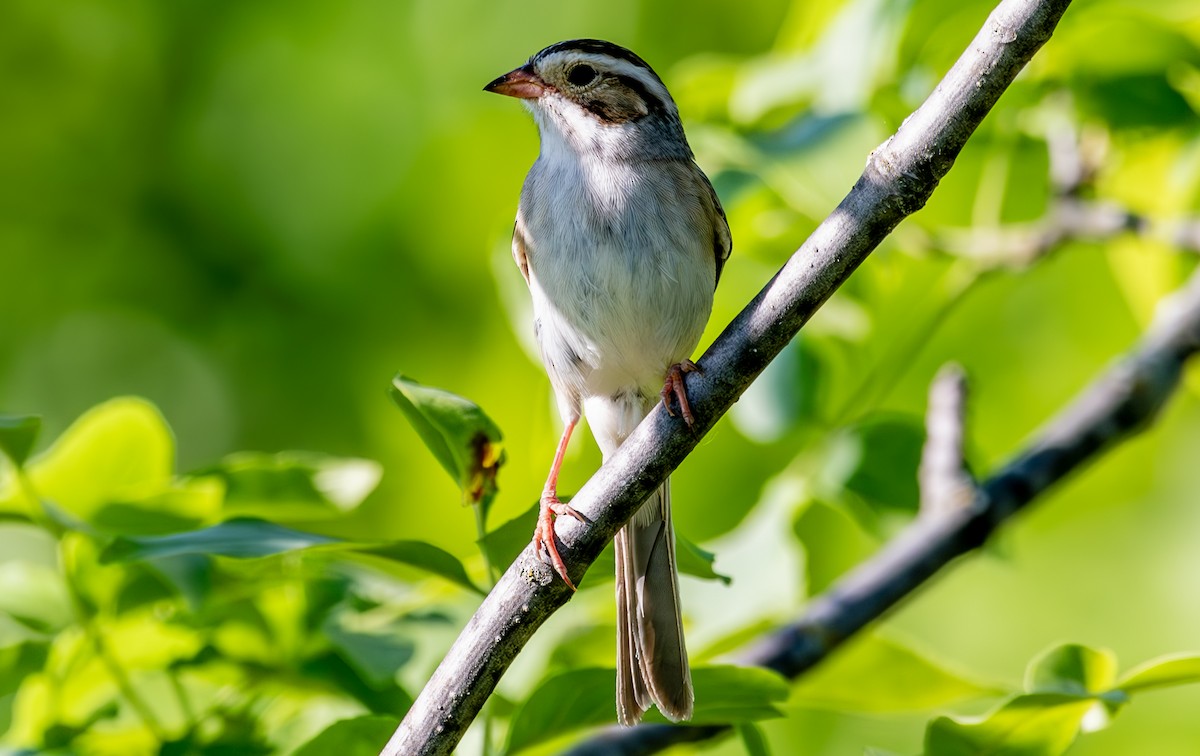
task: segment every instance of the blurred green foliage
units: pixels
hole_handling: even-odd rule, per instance
[[[281,2],[6,0],[0,21],[0,410],[0,499],[0,750],[93,754],[374,753],[468,617],[501,558],[521,542],[558,435],[548,384],[532,352],[526,291],[507,249],[520,182],[537,149],[535,129],[518,106],[478,90],[549,42],[580,36],[611,38],[649,59],[677,96],[695,152],[723,198],[736,241],[706,338],[709,342],[846,193],[868,154],[916,107],[982,25],[991,3],[972,0],[775,0],[595,3]],[[1047,135],[1068,123],[1097,167],[1080,191],[1164,223],[1200,215],[1200,13],[1193,0],[1076,0],[1055,36],[1000,102],[922,212],[902,225],[768,370],[674,476],[677,530],[697,546],[683,589],[691,652],[720,709],[721,655],[789,616],[913,516],[916,455],[928,381],[945,360],[963,363],[972,379],[970,464],[986,475],[1142,330],[1159,300],[1195,266],[1162,236],[1065,243],[1031,266],[977,254],[968,241],[1040,220],[1054,205]],[[1137,661],[1197,648],[1200,414],[1195,373],[1155,429],[1098,462],[1004,532],[989,554],[966,561],[782,698],[778,680],[746,680],[737,737],[695,749],[713,753],[973,752],[1032,710],[1045,726],[1012,753],[1194,754],[1200,690],[1141,691],[1196,679],[1194,656],[1159,661],[1119,677],[1113,655]],[[600,565],[516,662],[488,707],[490,745],[549,753],[610,715],[614,635],[611,593]],[[396,370],[471,401],[488,453],[445,424],[413,429],[387,395]],[[538,708],[570,674],[594,675],[568,722]],[[599,463],[594,444],[578,433],[560,487],[571,492]],[[483,727],[476,727],[461,752],[481,752]]]

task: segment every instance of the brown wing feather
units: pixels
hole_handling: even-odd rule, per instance
[[[696,169],[702,179],[717,219],[713,224],[712,230],[713,240],[713,249],[716,271],[716,279],[718,283],[725,263],[732,251],[732,240],[727,219],[719,198],[707,176],[697,167]]]
[[[527,242],[523,219],[519,209],[514,226],[514,230],[512,242],[512,253],[514,260],[528,286],[529,280],[529,267],[527,253]]]

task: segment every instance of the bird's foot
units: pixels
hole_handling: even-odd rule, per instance
[[[567,569],[558,551],[555,539],[554,523],[557,516],[570,516],[582,523],[586,523],[587,519],[575,509],[560,501],[554,493],[548,492],[541,497],[539,515],[533,539],[536,554],[540,556],[544,551],[548,556],[555,571],[573,591],[577,589],[568,576]]]
[[[663,405],[669,415],[676,416],[672,408],[672,396],[678,401],[680,414],[689,428],[694,427],[694,419],[687,396],[683,374],[690,372],[704,373],[700,367],[690,360],[685,360],[672,365],[668,369],[663,388],[660,395]]]

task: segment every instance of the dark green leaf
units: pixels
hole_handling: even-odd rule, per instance
[[[517,710],[513,717],[505,750],[505,754],[514,754],[521,750],[580,728],[608,723],[615,719],[615,669],[585,668],[566,672],[543,682]]]
[[[462,489],[464,504],[477,504],[484,508],[485,515],[496,492],[496,476],[505,459],[500,444],[503,438],[500,430],[479,406],[464,398],[443,390],[424,386],[399,374],[393,380],[390,393],[393,399],[438,461]]]
[[[925,756],[978,756],[983,753],[999,756],[1058,756],[1066,752],[1076,738],[1083,718],[1097,702],[1093,697],[1054,693],[1041,693],[1016,696],[980,718],[958,720],[939,716],[928,725],[925,740]]]
[[[584,668],[563,673],[544,681],[519,708],[514,715],[505,752],[511,754],[583,727],[611,723],[615,717],[615,669]],[[759,668],[717,666],[692,669],[695,703],[692,724],[735,724],[782,716],[775,705],[788,697],[788,683],[775,673]],[[644,717],[647,722],[666,722],[655,708]]]
[[[118,537],[102,552],[102,563],[152,560],[189,555],[219,556],[249,559],[308,549],[361,559],[365,558],[385,565],[390,562],[400,563],[438,575],[478,593],[485,593],[471,582],[460,560],[434,545],[416,541],[401,541],[379,544],[367,544],[344,541],[327,536],[293,529],[258,519],[239,518],[203,529],[155,537]]]
[[[756,724],[745,722],[737,725],[736,730],[743,744],[747,756],[770,756],[770,750],[762,730]]]
[[[377,756],[392,735],[398,723],[393,717],[369,715],[340,721],[331,725],[311,740],[293,752],[293,756],[328,756],[332,754],[339,756]]]
[[[810,596],[821,592],[840,576],[874,552],[878,546],[878,542],[842,509],[814,500],[801,510],[794,523],[794,533],[804,546],[807,591]]]
[[[539,504],[534,503],[530,508],[487,533],[478,543],[487,556],[489,561],[498,568],[503,569],[514,561],[521,552],[531,541],[538,517]],[[563,497],[565,502],[570,497]]]
[[[114,501],[100,506],[91,517],[91,524],[97,529],[113,535],[134,536],[160,535],[193,529],[212,523],[220,514],[225,491],[222,482],[212,478],[194,478],[176,481],[147,497],[126,501]]]
[[[232,516],[253,516],[280,522],[325,519],[342,515],[357,508],[376,487],[382,474],[381,467],[374,461],[331,457],[311,452],[288,451],[275,454],[245,452],[228,456],[218,465],[196,471],[197,476],[210,476],[223,481],[226,489],[225,512]]]
[[[16,692],[27,675],[34,673],[42,668],[47,658],[49,651],[49,643],[27,641],[0,648],[0,698]]]
[[[345,661],[356,670],[361,678],[377,689],[394,683],[396,672],[412,658],[415,648],[414,642],[390,616],[372,612],[360,613],[344,610],[330,613],[322,625],[322,631]]]
[[[1139,665],[1124,675],[1116,686],[1124,692],[1131,693],[1176,685],[1200,682],[1200,655],[1187,654],[1160,657]]]
[[[354,553],[366,556],[404,564],[435,574],[482,595],[487,593],[471,581],[461,561],[449,553],[429,543],[418,541],[406,540],[377,545],[356,546],[349,549]]]
[[[709,724],[751,722],[783,716],[776,706],[788,699],[789,686],[786,680],[774,672],[759,667],[708,666],[692,669],[695,698],[693,717],[690,721],[695,724]],[[668,722],[656,709],[652,709],[644,718],[649,722]]]
[[[728,585],[733,581],[730,577],[715,572],[713,568],[715,557],[713,553],[700,548],[690,541],[676,534],[676,547],[677,567],[680,573],[687,574],[704,579],[718,580]]]
[[[812,418],[815,411],[820,365],[816,351],[810,347],[808,337],[803,333],[785,347],[747,390],[729,414],[738,430],[749,439],[764,444],[776,441],[792,430],[796,425]]]
[[[1025,689],[1031,693],[1062,693],[1076,695],[1098,694],[1111,688],[1116,680],[1117,661],[1111,651],[1094,649],[1076,644],[1066,644],[1045,651],[1031,662],[1026,672]]]
[[[378,686],[369,685],[356,668],[348,664],[339,653],[330,652],[306,659],[301,666],[301,670],[305,676],[325,681],[362,703],[372,713],[390,715],[396,723],[406,714],[413,701],[411,696],[393,680]]]
[[[251,519],[235,519],[204,529],[157,537],[133,538],[117,538],[102,554],[102,562],[106,563],[156,559],[164,557],[196,554],[244,558],[262,557],[338,542],[334,538],[295,530],[264,521]]]
[[[879,511],[893,511],[915,514],[919,505],[917,474],[924,437],[923,423],[917,418],[892,416],[870,420],[861,424],[854,429],[859,448],[858,462],[845,483],[845,487],[861,496]]]
[[[799,681],[792,692],[792,701],[799,704],[857,713],[885,713],[925,711],[968,700],[1001,693],[996,687],[984,685],[967,677],[948,670],[933,660],[899,643],[872,633],[853,641]]]
[[[41,427],[41,418],[33,415],[0,415],[0,454],[6,457],[19,467],[23,466],[31,451]]]

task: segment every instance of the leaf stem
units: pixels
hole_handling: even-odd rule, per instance
[[[148,704],[138,693],[126,671],[110,651],[74,579],[75,566],[66,539],[61,538],[58,545],[60,564],[75,620],[92,644],[97,655],[114,681],[121,695],[134,710],[143,723],[160,742],[166,742],[170,739],[164,727]]]

